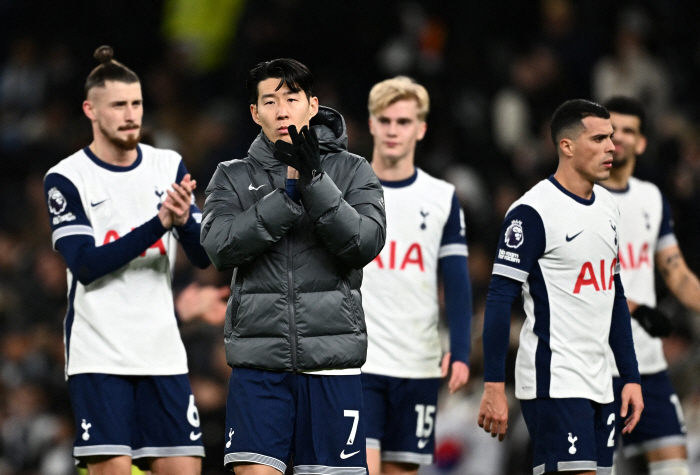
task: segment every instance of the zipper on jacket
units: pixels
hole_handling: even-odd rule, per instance
[[[355,326],[355,332],[360,333],[359,313],[358,313],[353,299],[349,282],[347,279],[343,278],[342,284],[344,294],[347,299],[350,306],[352,316],[352,320]]]
[[[291,233],[289,233],[287,237],[287,253],[288,275],[288,306],[290,313],[290,321],[289,325],[292,366],[292,372],[297,373],[297,351],[295,309],[293,279],[293,272],[292,239]]]

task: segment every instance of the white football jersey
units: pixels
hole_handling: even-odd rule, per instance
[[[630,176],[627,189],[623,191],[610,190],[618,205],[621,215],[619,234],[620,240],[619,257],[621,277],[627,298],[641,305],[645,305],[652,308],[656,308],[655,275],[655,256],[657,252],[677,243],[672,227],[669,207],[664,205],[664,199],[657,185]],[[633,339],[641,374],[653,374],[666,369],[667,365],[663,353],[662,342],[660,338],[650,336],[633,317],[632,322]],[[614,375],[618,377],[617,367],[613,364]]]
[[[463,214],[460,208],[456,236],[445,236],[443,231],[450,218],[455,190],[454,186],[417,169],[415,177],[391,187],[383,181],[387,226],[386,243],[380,254],[364,268],[363,280],[361,289],[368,334],[368,354],[362,372],[402,378],[439,378],[442,350],[438,334],[438,319],[439,313],[437,280],[438,262],[441,257],[453,255],[467,256]]]
[[[132,375],[167,375],[188,373],[187,359],[175,317],[171,283],[171,271],[175,261],[177,241],[171,232],[167,232],[150,248],[123,267],[96,280],[88,285],[82,285],[68,269],[68,311],[65,321],[66,374],[97,373]],[[131,167],[115,167],[100,161],[86,148],[63,160],[48,171],[46,176],[57,174],[71,182],[62,189],[59,185],[48,190],[49,207],[54,243],[67,236],[86,235],[94,237],[95,246],[100,246],[124,236],[136,227],[154,218],[162,201],[167,197],[165,193],[176,179],[182,158],[175,152],[158,149],[141,144],[136,162]]]
[[[526,320],[521,331],[515,371],[516,395],[519,399],[533,399],[537,397],[567,398],[572,397],[589,399],[601,403],[613,402],[611,365],[608,342],[615,294],[614,277],[620,267],[617,262],[619,213],[611,193],[595,184],[591,200],[585,200],[567,191],[552,176],[536,185],[512,205],[506,217],[493,272],[522,282],[522,294]]]

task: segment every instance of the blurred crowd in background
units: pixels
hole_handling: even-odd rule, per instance
[[[66,475],[76,473],[70,453],[74,432],[64,373],[62,324],[66,309],[66,273],[61,255],[53,251],[42,181],[48,168],[91,142],[91,128],[81,109],[84,79],[97,63],[91,55],[98,46],[109,43],[115,50],[115,58],[139,74],[145,99],[144,142],[178,151],[198,184],[195,196],[201,208],[206,187],[218,162],[243,157],[260,129],[251,119],[244,85],[247,72],[260,61],[283,57],[297,58],[314,72],[319,103],[339,110],[347,121],[350,151],[371,158],[372,142],[367,127],[367,95],[373,83],[398,75],[408,75],[425,85],[432,97],[427,136],[418,146],[416,161],[421,168],[454,184],[466,214],[474,304],[470,384],[460,394],[442,398],[437,423],[436,466],[423,468],[420,474],[531,474],[527,434],[514,398],[511,432],[500,445],[475,425],[482,388],[481,335],[483,311],[500,225],[508,206],[533,184],[555,172],[557,160],[547,121],[561,101],[584,97],[599,101],[620,94],[641,98],[648,110],[650,147],[638,163],[636,176],[656,182],[671,203],[678,240],[691,270],[700,274],[700,269],[700,131],[700,2],[676,0],[622,2],[561,0],[476,2],[459,1],[287,0],[69,0],[61,2],[34,0],[0,0],[0,377],[0,474]],[[193,269],[183,257],[174,275],[177,306],[207,453],[202,473],[223,473],[224,414],[229,369],[223,357],[223,314],[231,273]],[[674,333],[664,341],[670,372],[685,410],[691,473],[700,473],[700,318],[683,308],[659,285],[660,307],[673,321]],[[522,318],[514,305],[511,349],[515,350]]]

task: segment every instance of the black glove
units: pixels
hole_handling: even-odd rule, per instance
[[[665,315],[655,309],[642,305],[637,308],[632,315],[640,324],[649,335],[656,337],[664,337],[670,335],[672,328],[671,320]]]
[[[299,189],[303,189],[314,177],[322,172],[319,144],[317,137],[314,131],[306,126],[302,127],[301,133],[297,133],[295,125],[290,125],[288,129],[292,144],[282,140],[277,140],[275,143],[274,157],[281,162],[296,169],[299,173],[299,179],[297,185]]]

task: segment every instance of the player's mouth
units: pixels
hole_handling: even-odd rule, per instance
[[[282,127],[278,127],[277,131],[281,134],[288,134],[288,127],[286,126],[280,126]]]
[[[604,168],[609,169],[611,169],[613,165],[613,160],[612,158],[608,160],[605,160],[603,163]]]
[[[386,141],[385,144],[387,147],[392,148],[396,147],[400,144],[398,142],[394,141]]]
[[[118,130],[122,131],[126,131],[137,130],[141,127],[137,125],[128,125],[130,126],[125,126],[119,127],[119,129]]]

